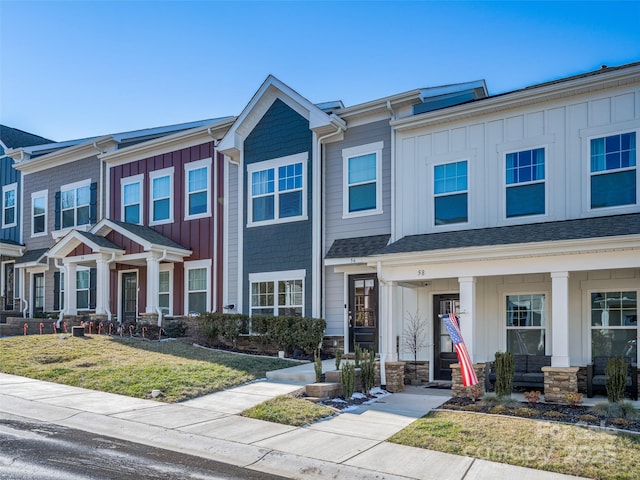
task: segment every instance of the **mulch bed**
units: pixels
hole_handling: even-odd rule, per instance
[[[597,412],[593,411],[592,407],[584,406],[574,406],[559,404],[540,403],[532,404],[521,402],[513,402],[513,404],[494,404],[481,401],[474,402],[472,398],[462,397],[455,397],[440,405],[441,409],[464,411],[512,416],[537,420],[552,421],[582,425],[614,428],[640,434],[640,419],[629,419],[617,417],[607,417]]]

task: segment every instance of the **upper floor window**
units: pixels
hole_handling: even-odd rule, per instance
[[[636,204],[636,180],[637,176],[636,169],[636,132],[631,132],[590,139],[590,164],[591,208],[601,208]]]
[[[91,200],[91,195],[90,180],[67,185],[61,187],[61,224],[63,229],[83,225],[91,224],[91,210],[90,206]]]
[[[185,173],[185,220],[193,219],[210,216],[211,214],[211,159],[207,159],[189,163],[184,165]]]
[[[546,306],[545,306],[545,294],[518,294],[506,296],[506,305],[507,351],[514,354],[545,355]]]
[[[443,225],[459,223],[463,223],[468,221],[468,170],[467,161],[456,162],[438,165],[434,166],[434,216],[436,225]]]
[[[32,193],[32,236],[36,236],[46,234],[47,222],[47,204],[48,190]]]
[[[248,203],[248,210],[249,226],[255,225],[302,220],[306,219],[306,196],[305,179],[307,152],[264,162],[248,165],[248,171],[250,186],[250,199]]]
[[[143,181],[144,175],[138,175],[121,179],[121,219],[125,222],[135,224],[142,224],[143,193]]]
[[[343,162],[343,176],[344,180],[343,191],[343,217],[348,217],[382,213],[381,157],[382,157],[383,142],[374,143],[342,150]]]
[[[537,149],[521,151],[506,154],[506,214],[507,218],[540,214],[545,214],[545,151],[543,147]]]
[[[2,191],[2,228],[12,227],[17,225],[17,182],[12,184],[3,186]]]
[[[154,225],[158,224],[169,223],[173,221],[173,181],[174,167],[170,167],[165,169],[152,172],[149,174],[151,183],[150,194],[151,198],[150,207],[150,218],[149,225]]]

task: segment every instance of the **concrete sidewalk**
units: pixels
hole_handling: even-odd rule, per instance
[[[383,441],[447,399],[442,395],[399,393],[382,397],[378,402],[355,409],[306,427],[291,427],[242,417],[237,414],[244,409],[280,394],[288,393],[301,388],[301,384],[260,381],[177,404],[166,404],[151,400],[138,399],[8,375],[0,373],[0,419],[12,415],[56,424],[133,442],[206,458],[262,472],[266,472],[290,478],[307,479],[343,478],[356,479],[494,480],[499,479],[540,480],[560,480],[574,477],[388,443]]]

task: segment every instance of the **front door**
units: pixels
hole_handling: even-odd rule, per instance
[[[377,352],[378,350],[378,283],[376,275],[354,275],[349,277],[349,308],[348,312],[349,328],[349,350],[353,352],[357,344],[363,349],[372,349]]]
[[[39,313],[44,312],[44,273],[38,273],[33,275],[33,299],[34,313]]]
[[[121,323],[129,321],[135,322],[137,315],[137,292],[138,288],[137,281],[137,272],[126,272],[122,274],[122,301],[121,310],[122,314]]]
[[[14,262],[8,262],[3,265],[3,281],[4,289],[3,293],[4,301],[3,309],[9,311],[14,311],[14,286],[15,282],[14,277]]]
[[[456,352],[443,320],[439,315],[445,315],[451,313],[459,314],[460,308],[459,295],[434,295],[434,303],[434,345],[434,380],[452,380],[452,375],[450,365],[458,362],[458,360]]]

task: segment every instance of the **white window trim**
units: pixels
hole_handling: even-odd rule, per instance
[[[249,311],[251,317],[253,308],[251,300],[252,283],[269,282],[274,282],[274,303],[273,307],[274,311],[274,316],[278,316],[279,306],[276,300],[278,294],[276,282],[291,280],[291,281],[300,280],[302,281],[302,317],[305,317],[305,299],[306,287],[305,282],[306,272],[305,268],[300,270],[252,273],[249,274]]]
[[[632,129],[613,130],[609,132],[590,135],[586,137],[586,146],[587,156],[586,160],[587,180],[586,188],[588,195],[586,206],[588,212],[604,212],[612,210],[623,210],[635,207],[640,204],[640,169],[638,163],[639,158],[638,151],[638,143],[640,139],[640,129]],[[591,172],[591,140],[601,138],[605,138],[611,136],[624,134],[625,133],[636,133],[636,165],[633,167],[629,167],[611,170],[596,172]],[[591,200],[592,196],[591,189],[591,180],[594,175],[602,175],[627,171],[635,170],[636,174],[636,204],[631,204],[593,208],[591,206]]]
[[[505,222],[521,223],[523,218],[530,219],[549,217],[549,167],[550,163],[548,157],[549,150],[548,145],[543,144],[535,146],[525,146],[507,149],[501,151],[502,169],[502,175],[503,194],[501,199],[502,205],[502,220]],[[506,156],[511,153],[517,153],[530,150],[540,149],[541,147],[544,151],[544,179],[527,182],[522,182],[511,184],[507,184],[506,179]],[[524,215],[511,217],[507,217],[507,204],[506,197],[508,188],[513,187],[537,184],[539,183],[545,183],[545,202],[544,204],[545,212],[541,214]]]
[[[174,308],[173,299],[174,301],[173,289],[170,287],[173,285],[174,271],[174,263],[161,263],[159,266],[159,273],[164,272],[169,272],[169,293],[168,291],[169,299],[169,313],[163,315],[167,316],[173,316]],[[162,293],[158,288],[158,297]],[[160,308],[159,303],[159,297],[158,300],[158,308]]]
[[[59,311],[65,311],[65,291],[67,287],[66,284],[67,281],[64,270],[60,270],[59,285],[58,299]],[[77,298],[76,301],[77,303]]]
[[[205,259],[203,260],[188,261],[183,263],[184,271],[184,315],[189,315],[189,301],[188,294],[189,296],[188,281],[188,271],[194,269],[200,269],[205,268],[207,273],[206,274],[207,281],[206,290],[206,310],[207,312],[211,311],[211,295],[212,281],[211,277],[212,259]]]
[[[383,141],[353,147],[342,149],[343,165],[343,219],[354,218],[373,215],[378,215],[383,213],[382,200],[382,152],[384,145]],[[348,165],[349,159],[354,157],[372,154],[376,154],[376,208],[372,209],[355,212],[349,212],[349,198]]]
[[[75,284],[76,306],[78,312],[83,311],[87,311],[91,310],[90,305],[91,307],[91,279],[90,268],[78,265],[76,269],[76,277],[74,280]],[[83,289],[79,290],[77,287],[77,279],[78,273],[85,271],[89,274],[88,287],[87,289]],[[87,291],[87,308],[81,308],[78,304],[78,298],[77,296],[79,291],[84,291]]]
[[[551,334],[552,334],[551,301],[550,292],[538,289],[531,289],[524,286],[522,289],[508,290],[501,290],[502,298],[501,317],[502,315],[502,351],[507,351],[508,344],[507,339],[507,332],[510,330],[524,329],[539,330],[541,329],[545,331],[545,355],[552,355]],[[517,295],[543,295],[545,299],[544,326],[537,327],[507,327],[507,318],[506,301],[508,296],[515,296]]]
[[[174,219],[174,173],[175,169],[174,166],[155,171],[149,173],[149,210],[148,225],[151,226],[173,223]],[[153,210],[154,206],[153,197],[153,180],[165,176],[169,176],[170,180],[169,193],[169,218],[157,221],[153,221]]]
[[[432,202],[431,203],[432,207],[431,212],[432,220],[432,227],[435,229],[442,229],[451,230],[460,229],[466,226],[470,225],[472,213],[471,194],[472,164],[471,157],[453,158],[453,157],[449,160],[444,160],[431,164],[431,173],[430,190]],[[458,191],[439,194],[435,194],[435,171],[436,167],[461,162],[467,162],[467,189]],[[453,195],[461,194],[466,192],[467,196],[467,221],[463,222],[440,225],[436,223],[435,198]]]
[[[31,195],[31,238],[45,236],[48,234],[48,190],[42,190],[37,192],[33,192]],[[44,231],[36,233],[34,231],[35,227],[34,216],[35,218],[34,206],[34,202],[36,198],[42,198],[43,196],[45,200],[44,215]]]
[[[91,179],[86,179],[84,180],[60,186],[60,231],[67,232],[72,229],[87,226],[87,228],[90,228],[91,222],[86,224],[78,225],[77,222],[77,213],[78,205],[74,205],[73,209],[74,211],[74,225],[66,227],[63,224],[63,217],[62,196],[63,192],[71,190],[75,191],[74,192],[74,203],[77,203],[76,191],[78,188],[89,187],[91,186]],[[91,204],[91,198],[89,198],[89,204],[88,202],[89,209]]]
[[[30,308],[30,314],[33,316],[36,312],[36,308],[40,308],[36,306],[36,293],[37,295],[35,280],[36,282],[36,275],[42,274],[42,289],[43,293],[42,298],[42,312],[47,312],[46,305],[47,300],[46,289],[46,280],[47,274],[43,271],[36,270],[30,272],[30,287],[32,290],[30,293],[31,301],[33,302]]]
[[[212,189],[212,159],[208,158],[202,160],[191,162],[184,165],[184,219],[185,221],[209,217],[211,216],[212,208],[211,195]],[[207,176],[207,187],[206,191],[207,197],[207,208],[205,212],[192,215],[189,214],[189,196],[190,192],[188,191],[189,185],[189,171],[200,169],[202,168],[206,168]]]
[[[308,152],[301,153],[256,163],[250,164],[247,167],[247,228],[261,226],[301,221],[308,220],[307,209],[307,197],[308,193],[307,170]],[[301,215],[283,218],[278,218],[279,210],[278,170],[278,167],[302,162],[302,204]],[[274,169],[274,219],[254,222],[253,216],[252,173],[258,171],[267,170]]]
[[[1,213],[2,215],[2,228],[8,228],[17,226],[18,222],[18,183],[16,182],[2,187],[2,209]],[[14,190],[14,207],[9,207],[14,209],[14,222],[10,223],[9,224],[5,223],[5,209],[9,208],[5,204],[5,193]]]
[[[125,222],[125,209],[126,205],[124,200],[125,196],[125,187],[132,184],[139,183],[140,185],[139,208],[139,212],[140,220],[139,225],[144,225],[144,174],[139,174],[137,175],[131,176],[120,179],[121,187],[121,201],[120,220]]]

